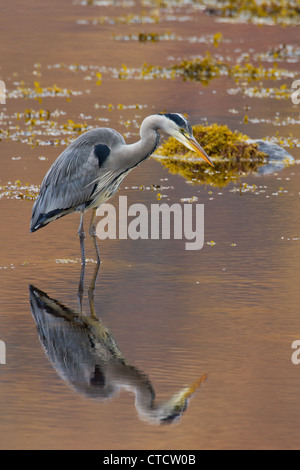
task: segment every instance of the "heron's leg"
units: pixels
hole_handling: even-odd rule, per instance
[[[85,235],[84,228],[83,224],[84,212],[81,212],[81,216],[80,223],[78,231],[79,239],[80,239],[81,255],[81,259],[82,265],[85,265],[86,261],[85,254]]]
[[[100,264],[101,262],[100,255],[97,243],[96,236],[96,214],[97,208],[93,208],[92,212],[92,216],[89,229],[89,233],[93,241],[94,247],[96,252],[97,260],[97,264]]]
[[[80,241],[81,253],[81,271],[80,278],[77,295],[80,313],[82,314],[82,303],[84,291],[84,287],[85,267],[85,235],[84,228],[83,224],[84,212],[81,212],[81,216],[80,223],[78,231],[78,233]]]
[[[81,267],[80,279],[78,289],[77,295],[78,301],[80,315],[81,314],[83,313],[82,306],[83,297],[84,291],[84,287],[85,269],[85,264],[82,264]]]
[[[99,273],[100,263],[97,263],[95,267],[93,275],[89,288],[88,294],[90,307],[91,317],[93,318],[97,318],[97,316],[95,312],[94,299],[94,294],[96,282],[97,278]]]

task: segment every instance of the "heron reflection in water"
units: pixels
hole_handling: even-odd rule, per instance
[[[82,284],[84,277],[84,273],[81,274],[80,282],[81,292],[79,296],[79,312],[67,307],[32,285],[29,288],[32,315],[36,323],[39,338],[48,358],[58,374],[72,389],[88,398],[100,401],[111,399],[122,389],[131,390],[135,396],[135,406],[140,418],[154,424],[171,423],[180,418],[187,407],[188,401],[206,379],[206,375],[202,376],[190,386],[184,388],[164,402],[158,403],[155,398],[155,392],[150,380],[145,374],[127,361],[112,334],[95,314],[94,297],[95,285],[100,265],[96,264],[89,291],[90,315],[82,314],[82,297],[83,293]]]

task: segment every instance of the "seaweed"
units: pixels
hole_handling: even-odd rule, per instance
[[[178,64],[172,65],[172,70],[183,77],[184,80],[189,80],[202,82],[204,84],[208,84],[211,79],[220,76],[221,70],[228,68],[223,62],[215,58],[208,52],[207,52],[204,58],[195,58],[191,60],[183,60]]]
[[[258,2],[257,0],[219,0],[216,2],[205,2],[207,5],[204,11],[207,15],[218,16],[224,18],[228,18],[248,20],[250,22],[261,22],[270,21],[274,24],[299,24],[300,16],[300,9],[299,2],[296,0],[285,1],[287,0],[263,0]],[[199,3],[199,0],[194,0],[194,3]]]
[[[180,174],[190,182],[194,184],[205,184],[220,187],[225,186],[237,178],[250,172],[254,172],[262,165],[266,162],[267,155],[259,150],[256,144],[247,142],[248,136],[242,134],[236,131],[231,131],[227,126],[223,125],[211,124],[213,125],[199,125],[193,126],[193,132],[196,139],[212,159],[214,163],[214,168],[208,168],[207,163],[196,157],[194,152],[186,151],[186,148],[171,136],[159,149],[154,156],[173,174]]]

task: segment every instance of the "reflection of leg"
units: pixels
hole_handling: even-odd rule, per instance
[[[78,231],[79,239],[80,239],[81,257],[81,261],[84,266],[86,261],[85,256],[85,235],[84,228],[83,224],[84,212],[81,212],[81,216],[80,223]]]
[[[97,263],[100,264],[101,262],[100,255],[97,243],[96,236],[96,214],[97,208],[94,208],[92,211],[92,216],[89,229],[89,233],[92,239],[96,253],[97,259]]]
[[[89,288],[88,294],[90,307],[91,317],[93,318],[97,318],[97,316],[95,312],[94,299],[94,294],[96,282],[99,272],[100,265],[98,262],[95,266],[95,267],[93,275]]]
[[[85,264],[82,264],[81,267],[80,279],[78,289],[77,295],[78,301],[80,315],[81,314],[83,313],[82,308],[82,304],[84,291],[84,287],[85,269]]]

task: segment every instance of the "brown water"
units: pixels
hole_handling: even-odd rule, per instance
[[[66,321],[52,316],[48,306],[39,335],[29,302],[29,284],[51,297],[51,307],[61,304],[77,312],[77,293],[80,271],[77,215],[66,217],[33,234],[28,233],[33,202],[14,197],[17,191],[0,199],[1,235],[1,262],[0,339],[6,343],[6,364],[0,364],[1,409],[0,448],[5,449],[167,449],[299,448],[300,404],[300,367],[291,363],[292,341],[300,339],[299,294],[300,217],[299,212],[299,168],[297,164],[266,176],[248,175],[240,181],[249,184],[250,191],[233,191],[241,182],[221,188],[188,185],[182,176],[172,175],[156,160],[150,159],[131,173],[123,183],[119,195],[127,195],[129,204],[139,201],[148,207],[157,201],[157,191],[139,190],[139,186],[161,185],[162,202],[177,202],[195,196],[205,205],[205,245],[201,251],[186,251],[181,240],[107,240],[100,243],[102,262],[95,290],[95,311],[104,324],[97,323],[101,334],[114,337],[123,355],[119,362],[106,359],[111,352],[99,351],[105,358],[102,372],[87,355],[88,333]],[[80,24],[79,20],[104,16],[110,18],[150,10],[140,5],[92,6],[76,5],[69,1],[51,3],[15,0],[3,6],[0,21],[0,78],[5,81],[8,92],[0,127],[13,133],[16,125],[29,133],[18,141],[11,137],[1,140],[1,186],[20,179],[21,185],[38,185],[51,164],[63,149],[64,145],[41,145],[62,138],[68,119],[93,127],[106,125],[127,134],[129,143],[137,139],[138,127],[145,116],[163,110],[187,113],[192,124],[206,121],[225,124],[254,138],[278,135],[299,138],[299,123],[275,126],[276,112],[281,124],[288,117],[299,121],[299,105],[293,105],[290,99],[250,98],[240,93],[231,96],[227,90],[238,86],[231,77],[213,79],[208,86],[195,82],[166,79],[114,78],[112,68],[139,68],[145,63],[166,66],[176,59],[204,55],[207,50],[233,60],[243,52],[249,52],[252,57],[282,43],[297,46],[299,31],[291,27],[222,24],[188,7],[175,8],[172,21],[164,14],[158,24]],[[141,414],[134,397],[154,389],[158,402],[164,402],[206,373],[209,378],[192,397],[186,410],[176,422],[159,426],[148,420],[151,413]],[[12,96],[18,86],[34,89],[34,80],[43,88],[55,86],[83,93],[70,97],[21,98]],[[53,118],[59,128],[56,136],[50,135],[51,125],[31,124],[15,115],[28,109],[65,112]],[[171,32],[183,38],[144,44],[135,41],[114,40],[113,35],[137,34],[142,31],[162,33]],[[97,401],[90,397],[84,387],[71,386],[86,364],[99,392]],[[89,313],[88,287],[93,275],[95,263],[88,261],[85,275],[84,312]],[[222,31],[224,41],[217,48],[210,44],[188,41],[192,37],[208,37]],[[286,59],[278,65],[292,72],[299,70],[299,57],[293,63]],[[52,335],[52,354],[46,355],[42,343],[49,330]],[[293,77],[261,84],[279,88],[284,82],[289,90]],[[74,345],[73,359],[59,349],[70,342]],[[87,238],[87,259],[94,259],[93,247]],[[297,162],[300,157],[299,146],[288,149]],[[27,144],[32,133],[41,141],[39,146]],[[72,63],[91,68],[70,70]],[[96,72],[102,74],[100,86],[96,84]],[[179,21],[186,13],[190,20]],[[71,139],[77,134],[73,132],[66,136]],[[251,120],[243,122],[246,113]]]

